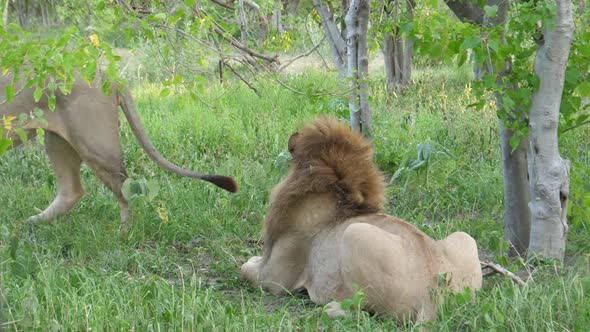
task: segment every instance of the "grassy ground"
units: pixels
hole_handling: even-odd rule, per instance
[[[41,148],[31,145],[0,158],[0,266],[3,303],[0,329],[49,331],[68,330],[122,331],[133,330],[261,331],[300,330],[410,330],[414,328],[371,317],[362,312],[331,321],[304,295],[276,297],[255,288],[240,278],[239,267],[249,256],[262,252],[258,241],[269,189],[285,174],[286,142],[291,132],[319,113],[345,115],[344,98],[327,92],[338,91],[333,76],[309,70],[283,79],[301,95],[280,87],[277,82],[263,86],[260,98],[243,86],[233,85],[227,89],[212,83],[203,97],[210,106],[179,97],[159,98],[159,87],[144,83],[134,89],[135,99],[150,136],[168,159],[193,169],[235,176],[241,191],[233,196],[202,182],[176,177],[156,167],[138,146],[125,123],[121,135],[130,176],[155,181],[161,189],[153,200],[139,199],[134,204],[133,226],[128,236],[119,236],[119,210],[115,199],[87,168],[82,169],[87,195],[72,213],[50,224],[28,225],[22,219],[44,208],[54,198],[55,180]],[[423,68],[415,71],[415,84],[399,97],[385,93],[383,79],[372,80],[376,160],[391,179],[387,212],[409,220],[436,239],[460,228],[475,237],[485,256],[503,260],[502,189],[497,122],[493,111],[474,112],[466,107],[474,100],[468,85],[469,70]],[[579,221],[569,236],[567,266],[557,270],[550,266],[541,266],[534,272],[535,281],[522,288],[501,277],[487,277],[475,303],[457,295],[442,303],[439,317],[433,324],[434,331],[481,330],[518,331],[587,330],[590,321],[590,255],[586,223]],[[562,154],[583,167],[574,169],[576,192],[584,192],[589,162],[590,130],[586,126],[562,136]],[[421,148],[432,152],[426,166],[414,170],[406,166]]]

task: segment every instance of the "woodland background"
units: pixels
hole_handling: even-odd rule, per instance
[[[32,85],[51,75],[61,78],[51,85],[37,87],[45,92],[67,91],[67,82],[77,70],[90,77],[100,65],[108,78],[104,84],[129,84],[146,129],[160,151],[172,161],[192,169],[234,176],[240,187],[238,194],[228,194],[206,184],[168,174],[149,161],[122,120],[122,145],[134,190],[127,193],[133,205],[133,225],[128,235],[120,235],[117,202],[88,169],[82,169],[87,195],[72,213],[49,224],[30,225],[23,219],[50,202],[57,188],[40,141],[3,154],[0,159],[0,328],[8,330],[411,330],[417,327],[379,319],[354,309],[356,298],[350,299],[351,316],[332,321],[303,294],[277,297],[255,288],[240,277],[239,267],[248,257],[261,252],[260,231],[270,188],[285,174],[288,163],[287,139],[293,131],[319,114],[333,114],[354,125],[351,109],[359,106],[363,133],[373,137],[376,162],[389,181],[386,212],[409,221],[436,239],[463,229],[477,239],[481,259],[495,261],[515,272],[528,283],[522,287],[502,276],[488,276],[474,303],[463,295],[452,296],[440,304],[440,314],[432,326],[435,331],[480,330],[586,330],[590,323],[590,133],[588,108],[590,49],[589,11],[584,0],[571,4],[575,23],[559,111],[559,154],[570,162],[567,242],[562,256],[548,259],[514,249],[516,241],[508,235],[501,143],[504,127],[513,133],[502,147],[515,152],[528,136],[528,110],[539,85],[534,72],[535,56],[557,10],[552,1],[497,2],[367,1],[366,57],[355,63],[362,65],[351,72],[346,51],[349,1],[220,1],[2,0],[3,24],[0,30],[0,65],[3,69],[36,68]],[[0,140],[0,154],[10,144]],[[3,131],[18,124],[3,122]],[[28,117],[40,116],[30,109]]]

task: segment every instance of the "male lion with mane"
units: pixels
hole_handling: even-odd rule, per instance
[[[263,255],[250,258],[241,268],[241,272],[248,280],[276,294],[305,289],[314,303],[323,305],[333,300],[338,301],[352,297],[360,288],[365,294],[363,308],[379,315],[400,320],[428,321],[435,319],[437,308],[432,290],[441,288],[439,277],[444,275],[448,291],[461,292],[468,288],[472,293],[483,284],[476,243],[473,238],[463,232],[456,232],[442,240],[434,240],[406,221],[382,213],[385,196],[384,178],[372,160],[373,153],[371,143],[350,129],[348,125],[330,117],[321,117],[290,137],[288,147],[292,157],[290,169],[286,177],[273,188],[264,225],[264,242]],[[331,307],[338,307],[338,302],[332,302]]]

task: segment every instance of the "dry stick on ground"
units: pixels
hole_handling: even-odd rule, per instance
[[[525,286],[526,284],[522,279],[513,273],[509,271],[503,267],[495,263],[491,262],[480,262],[482,269],[487,268],[491,269],[494,273],[496,273],[501,274],[510,278],[516,283],[520,286]]]

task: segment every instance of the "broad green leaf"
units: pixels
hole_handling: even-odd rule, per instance
[[[13,144],[12,140],[5,138],[0,138],[0,155],[4,154],[12,145]]]
[[[485,5],[484,7],[484,11],[486,16],[492,18],[497,16],[498,8],[498,6],[496,5],[491,6]]]
[[[582,97],[590,97],[590,82],[586,81],[582,82],[574,89],[574,94],[579,96]]]
[[[163,88],[160,92],[160,97],[165,97],[169,95],[170,95],[171,91],[169,88]]]
[[[34,92],[34,98],[35,102],[38,102],[41,98],[43,93],[43,89],[41,87],[37,87]]]
[[[151,180],[147,182],[148,194],[147,194],[149,202],[150,201],[151,201],[158,195],[160,187],[159,183],[155,180]]]
[[[37,107],[35,107],[33,111],[33,114],[37,117],[42,117],[44,114],[43,110]]]
[[[472,49],[479,45],[481,42],[481,41],[480,37],[476,36],[470,36],[465,39],[461,45],[460,49],[461,51],[465,51],[468,49]]]
[[[195,0],[184,0],[185,5],[189,7],[193,7],[195,4]]]
[[[19,137],[20,140],[24,143],[26,143],[28,139],[28,137],[24,129],[20,128],[15,128],[15,132]]]

